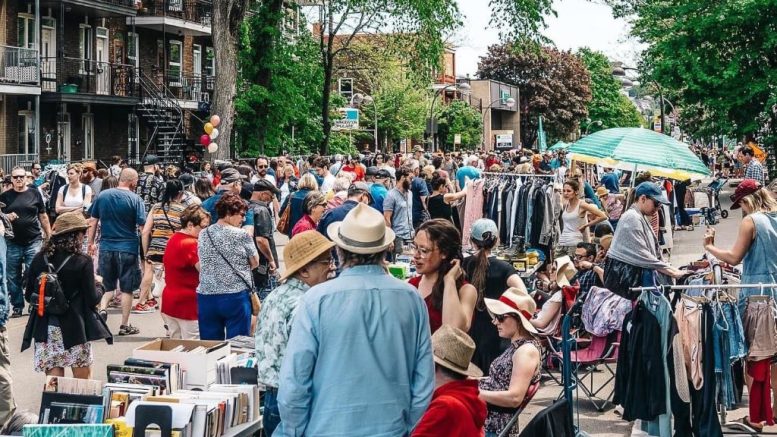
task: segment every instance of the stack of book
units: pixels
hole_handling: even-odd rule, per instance
[[[43,392],[39,415],[41,424],[99,424],[103,422],[104,408],[101,395],[102,382],[95,380],[85,380],[65,377],[47,376]]]
[[[153,386],[156,394],[162,395],[183,388],[184,374],[177,363],[166,363],[147,360],[136,358],[128,358],[123,365],[107,365],[107,379],[109,383],[122,383],[146,385]]]

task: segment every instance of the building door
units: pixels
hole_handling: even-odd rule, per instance
[[[193,73],[192,100],[198,101],[202,100],[200,96],[202,89],[202,49],[200,45],[193,45]]]
[[[82,130],[84,137],[83,146],[84,144],[84,151],[83,160],[94,159],[94,114],[90,113],[86,113],[82,115]]]
[[[69,113],[61,113],[59,116],[60,120],[58,123],[59,147],[59,152],[58,154],[61,160],[69,161],[71,157],[71,140],[70,117]]]
[[[30,111],[19,111],[18,116],[18,153],[27,155],[36,153],[35,140],[35,131],[34,112]]]
[[[41,52],[42,90],[52,92],[56,91],[56,29],[53,19],[43,19],[41,30]]]
[[[109,60],[109,49],[108,28],[97,27],[96,32],[96,48],[95,52],[96,70],[96,90],[97,94],[110,94],[110,82],[111,72]]]

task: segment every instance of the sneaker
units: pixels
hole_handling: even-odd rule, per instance
[[[136,305],[132,307],[131,312],[132,313],[140,314],[147,313],[151,313],[155,311],[156,310],[152,307],[146,304],[142,303],[137,303]]]
[[[23,309],[21,308],[13,308],[12,313],[10,316],[12,318],[18,318],[23,316]]]
[[[149,298],[146,302],[146,306],[150,307],[155,309],[159,307],[159,305],[158,301],[154,298]]]
[[[121,325],[120,328],[119,333],[118,335],[122,336],[138,334],[139,333],[139,329],[131,325]]]
[[[102,320],[107,322],[108,314],[106,310],[100,310],[99,312],[99,316],[103,319]]]

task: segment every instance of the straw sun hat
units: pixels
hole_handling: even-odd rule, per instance
[[[373,208],[360,202],[358,205],[348,212],[343,221],[330,224],[327,228],[327,235],[337,246],[347,251],[358,254],[372,254],[385,251],[394,241],[395,235],[392,229],[386,227],[383,215]]]
[[[310,230],[298,234],[291,238],[285,247],[283,254],[286,268],[280,280],[286,279],[305,266],[332,248],[335,245],[318,232],[314,230]]]
[[[509,314],[516,315],[524,328],[532,334],[538,334],[537,329],[529,322],[536,310],[536,304],[533,298],[526,293],[517,288],[511,287],[502,294],[498,300],[486,298],[484,300],[486,306],[491,315],[502,315]]]
[[[462,375],[473,377],[481,377],[483,373],[471,360],[475,350],[475,343],[466,333],[457,328],[447,325],[442,325],[431,337],[433,352],[433,360],[437,364]]]
[[[83,214],[79,211],[75,211],[73,212],[63,213],[56,218],[52,231],[52,236],[56,236],[88,229],[89,226]]]

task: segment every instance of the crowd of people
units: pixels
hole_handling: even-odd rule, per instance
[[[367,154],[358,156],[260,157],[250,161],[202,163],[196,167],[161,166],[155,156],[146,156],[138,172],[116,159],[110,167],[96,172],[93,166],[69,165],[56,192],[35,163],[32,176],[19,166],[10,172],[11,187],[0,194],[1,261],[6,273],[7,293],[0,293],[0,325],[4,328],[8,317],[29,317],[23,347],[34,347],[34,370],[60,376],[69,367],[76,378],[90,378],[93,360],[92,341],[113,339],[107,322],[110,307],[120,309],[119,336],[136,335],[141,330],[131,323],[132,314],[157,312],[170,338],[218,340],[255,335],[259,381],[265,389],[263,426],[267,435],[494,435],[501,433],[539,385],[543,338],[558,333],[564,290],[571,286],[581,299],[594,287],[604,287],[606,270],[631,266],[643,272],[634,285],[653,283],[656,274],[679,279],[685,274],[664,260],[654,219],[669,200],[649,174],[634,175],[607,169],[592,180],[563,153],[428,153],[418,146],[411,154]],[[464,232],[455,209],[484,172],[553,175],[558,203],[558,239],[529,288],[513,265],[495,256],[501,242],[498,224],[487,218],[476,219]],[[707,250],[733,265],[744,260],[746,274],[774,282],[777,234],[777,205],[753,168],[752,149],[739,149],[748,179],[739,186],[734,200],[752,219],[743,220],[740,240],[730,251],[714,248],[714,230],[706,235]],[[55,274],[69,304],[63,313],[47,312],[39,294],[42,278]],[[410,256],[416,275],[406,281],[390,276],[386,263]],[[0,379],[11,380],[5,329],[0,334]],[[13,404],[10,385],[0,384],[0,421],[9,417]],[[279,257],[280,238],[289,238]]]

